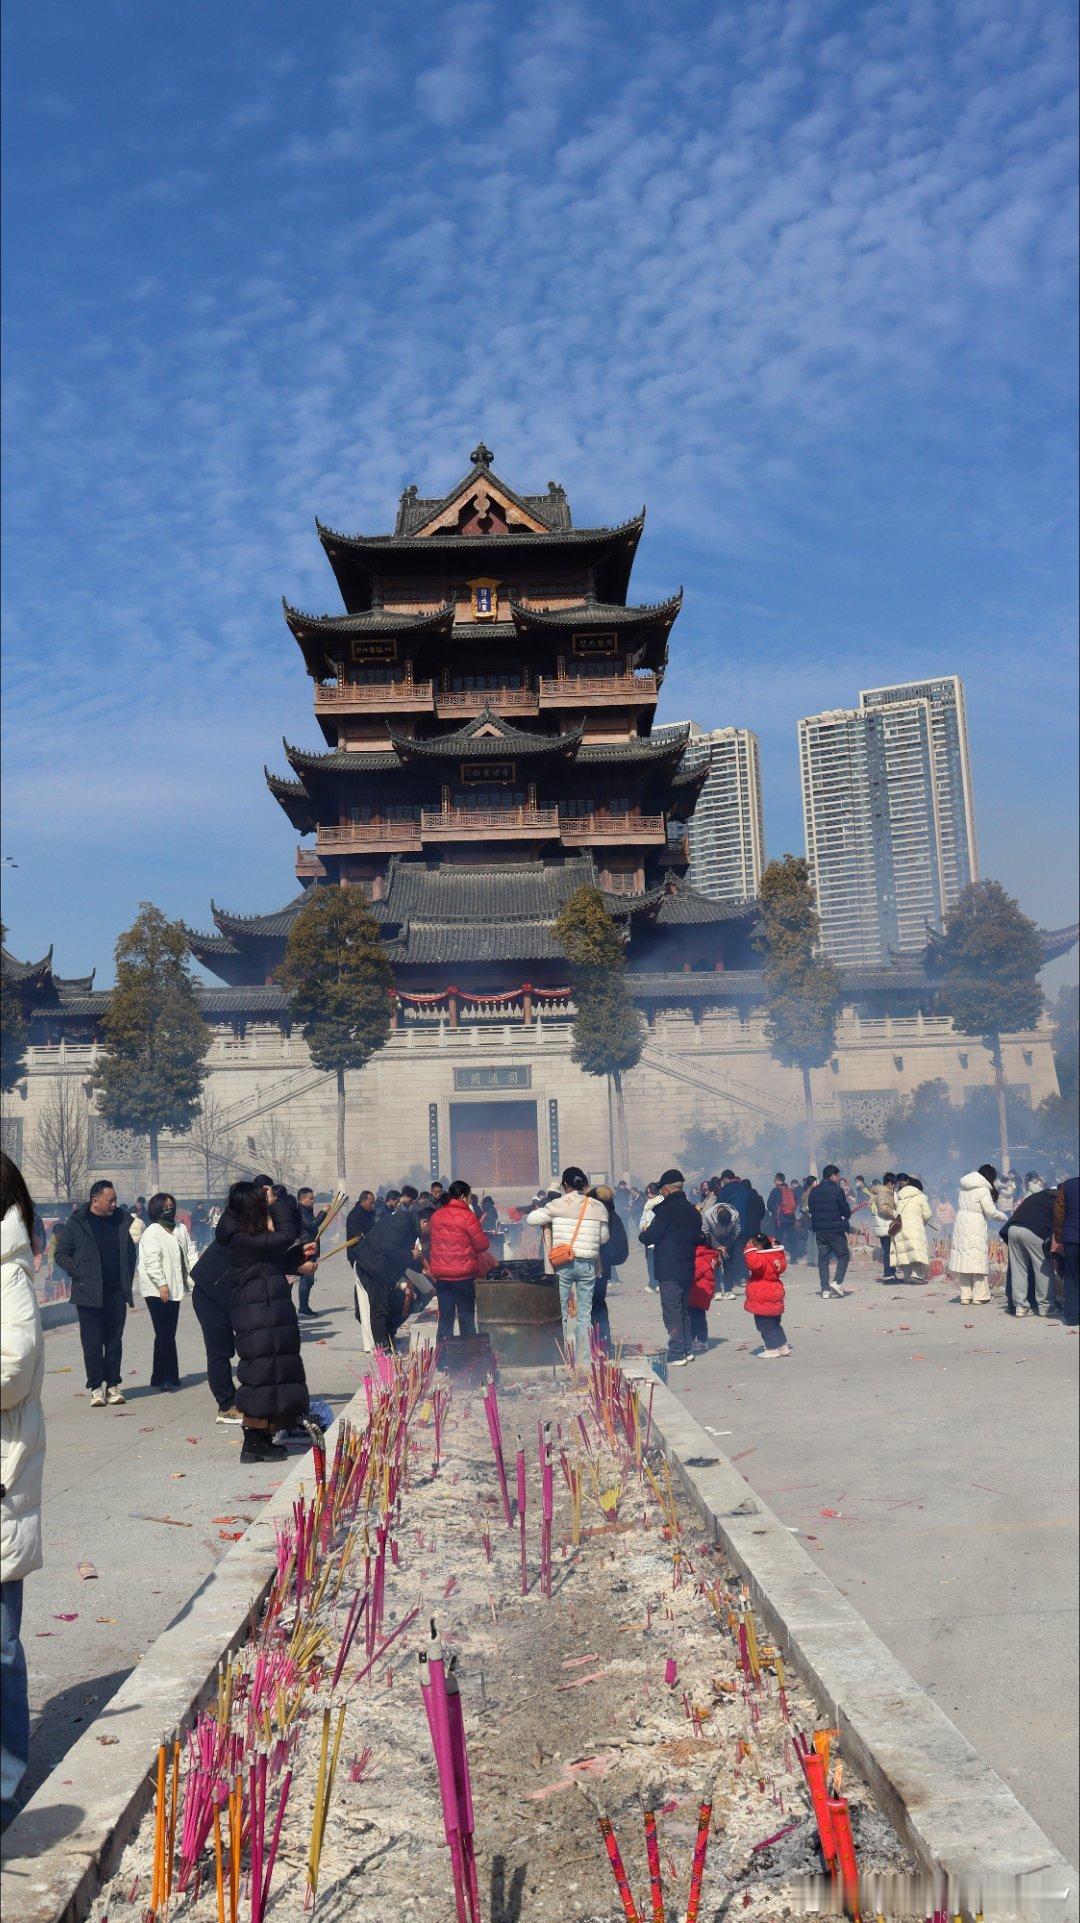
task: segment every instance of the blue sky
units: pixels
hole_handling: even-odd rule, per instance
[[[14,949],[108,978],[112,941],[143,897],[206,927],[209,897],[248,913],[290,898],[295,835],[263,786],[262,763],[282,769],[281,738],[319,744],[300,656],[280,617],[280,595],[310,609],[339,607],[312,517],[346,529],[386,529],[404,484],[434,493],[457,478],[481,435],[512,485],[566,484],[579,523],[619,521],[649,503],[633,590],[643,600],[686,586],[662,711],[760,733],[769,852],[802,847],[794,723],[884,681],[958,670],[967,681],[981,859],[1046,924],[1076,915],[1074,10],[1062,0],[889,0],[868,6],[765,0],[719,6],[561,0],[530,10],[476,3],[387,9],[326,4],[17,0],[7,9],[5,818],[6,916]]]

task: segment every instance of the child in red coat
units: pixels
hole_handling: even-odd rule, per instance
[[[762,1349],[756,1352],[763,1359],[776,1359],[791,1354],[782,1323],[786,1295],[781,1277],[788,1263],[785,1251],[764,1233],[750,1238],[744,1249],[744,1258],[748,1273],[744,1307],[753,1315],[763,1343]]]

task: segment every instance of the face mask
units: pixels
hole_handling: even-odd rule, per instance
[[[176,1221],[176,1214],[175,1209],[161,1212],[159,1219],[163,1225],[170,1228],[174,1226]]]

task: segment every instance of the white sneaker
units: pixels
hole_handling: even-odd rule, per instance
[[[95,1408],[103,1408],[106,1404],[106,1392],[103,1387],[99,1387],[92,1390],[90,1396],[90,1407]]]
[[[679,1357],[670,1359],[668,1363],[668,1368],[680,1368],[688,1365],[692,1358],[686,1355]]]
[[[1014,1311],[1016,1319],[1022,1319],[1030,1315],[1031,1312],[1029,1306],[1017,1306]]]
[[[218,1424],[229,1425],[242,1425],[242,1417],[239,1411],[234,1408],[220,1410],[215,1419]]]
[[[105,1400],[109,1406],[125,1405],[126,1399],[121,1389],[118,1385],[112,1385],[108,1387]]]
[[[846,1299],[847,1293],[846,1289],[841,1285],[834,1282],[830,1282],[828,1293],[835,1297]]]

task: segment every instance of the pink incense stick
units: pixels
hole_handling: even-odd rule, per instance
[[[516,1459],[517,1500],[520,1539],[521,1595],[526,1595],[528,1587],[526,1531],[526,1506],[527,1502],[525,1454],[522,1440],[519,1435]]]
[[[451,1745],[444,1665],[439,1640],[432,1621],[430,1647],[421,1660],[421,1680],[427,1685],[424,1694],[440,1789],[446,1838],[450,1850],[458,1923],[468,1923],[465,1895],[465,1877],[461,1838],[461,1825]]]
[[[513,1527],[513,1520],[505,1464],[501,1431],[496,1403],[494,1382],[489,1384],[483,1395],[484,1405],[497,1472],[506,1523],[508,1527]]]
[[[454,1659],[446,1676],[446,1698],[452,1758],[461,1829],[468,1898],[472,1923],[480,1923],[480,1900],[473,1838],[474,1816],[461,1697]]]
[[[549,1600],[552,1593],[552,1574],[551,1559],[553,1504],[553,1468],[550,1441],[550,1429],[549,1424],[542,1433],[542,1513],[541,1558],[542,1592]]]

